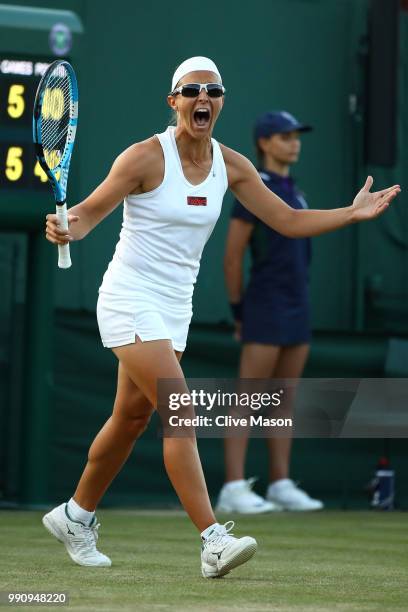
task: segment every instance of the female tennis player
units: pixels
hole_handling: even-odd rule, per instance
[[[71,558],[80,565],[111,566],[111,560],[96,549],[97,525],[95,510],[104,493],[128,457],[136,440],[143,432],[157,403],[157,381],[162,378],[179,380],[179,392],[188,392],[180,363],[192,314],[191,301],[202,252],[220,213],[223,196],[228,185],[240,202],[265,223],[284,235],[295,237],[316,235],[380,215],[401,190],[398,185],[370,194],[372,180],[370,176],[351,205],[333,210],[293,210],[263,184],[254,166],[242,155],[218,143],[211,135],[224,103],[224,88],[219,70],[209,58],[193,57],[183,62],[174,73],[168,103],[177,116],[176,126],[128,148],[116,159],[108,176],[88,198],[70,209],[68,234],[60,229],[55,215],[47,215],[46,236],[53,244],[63,244],[83,238],[124,199],[124,219],[119,241],[100,288],[97,311],[99,328],[104,346],[111,348],[119,361],[117,393],[112,415],[95,438],[89,452],[88,461],[73,497],[44,516],[43,523],[54,536],[64,543]],[[221,525],[217,522],[210,503],[194,436],[186,437],[164,437],[163,442],[164,463],[169,477],[185,510],[201,534],[202,545],[201,560],[202,576],[209,578],[221,576],[248,560],[256,551],[256,541],[251,537],[236,538],[231,535],[232,522]]]

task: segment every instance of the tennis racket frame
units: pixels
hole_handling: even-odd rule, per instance
[[[38,86],[34,103],[33,118],[33,137],[37,159],[41,167],[46,174],[51,184],[56,204],[56,214],[61,229],[65,231],[69,230],[66,196],[69,168],[74,144],[78,119],[78,86],[74,69],[67,60],[55,60],[46,70]],[[71,81],[71,90],[70,113],[66,142],[61,159],[56,167],[51,170],[47,164],[41,136],[41,110],[46,89],[44,86],[50,75],[58,65],[63,65],[69,74]],[[71,267],[70,246],[66,245],[58,245],[58,267],[65,269]]]

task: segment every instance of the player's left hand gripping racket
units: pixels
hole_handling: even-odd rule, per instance
[[[39,84],[34,104],[33,127],[33,135],[38,161],[51,183],[56,203],[56,212],[61,229],[68,230],[68,220],[66,202],[66,193],[69,167],[76,133],[78,114],[78,93],[77,80],[72,66],[66,60],[57,60],[52,63],[44,74]],[[70,268],[71,262],[69,244],[58,246],[59,253],[58,266],[62,268]]]

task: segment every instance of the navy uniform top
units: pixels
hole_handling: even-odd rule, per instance
[[[308,271],[311,255],[311,242],[309,238],[295,239],[283,236],[265,224],[245,208],[236,199],[232,211],[232,217],[252,223],[254,227],[250,240],[250,244],[252,264],[249,282],[245,292],[244,301],[243,338],[245,340],[246,319],[250,317],[252,321],[249,326],[255,326],[251,312],[264,321],[263,328],[278,330],[269,341],[283,344],[300,342],[309,338],[309,300]],[[260,171],[260,176],[267,187],[294,209],[308,208],[302,194],[296,187],[292,178],[278,175],[270,171]]]

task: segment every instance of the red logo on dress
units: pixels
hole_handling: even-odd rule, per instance
[[[207,204],[207,198],[205,197],[199,197],[187,196],[187,204],[193,206],[206,206]]]

